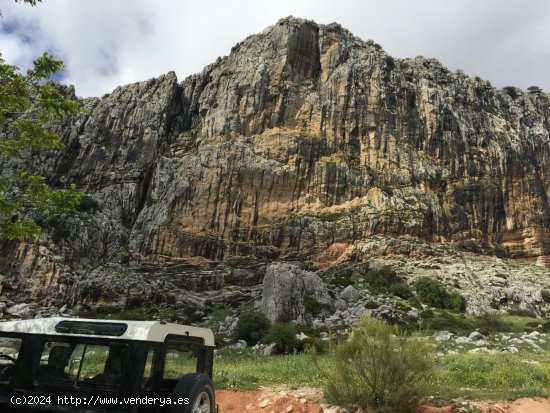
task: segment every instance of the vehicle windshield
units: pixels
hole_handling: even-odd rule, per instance
[[[92,342],[84,340],[80,341],[74,340],[52,339],[44,342],[42,354],[34,375],[34,385],[38,387],[69,387],[84,390],[118,390],[122,383],[128,362],[130,350],[128,345],[120,342]]]
[[[19,338],[0,335],[0,384],[5,384],[10,383],[15,372],[15,364],[17,360],[22,340]]]

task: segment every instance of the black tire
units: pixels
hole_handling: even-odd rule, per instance
[[[187,374],[179,380],[172,393],[171,399],[173,403],[180,399],[189,398],[189,404],[171,404],[168,413],[215,413],[215,398],[212,381],[207,374]]]

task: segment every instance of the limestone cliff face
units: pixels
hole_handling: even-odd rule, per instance
[[[375,44],[362,41],[337,25],[321,26],[299,19],[286,19],[235,46],[230,55],[183,82],[183,120],[193,133],[182,133],[155,166],[147,201],[132,231],[131,248],[144,255],[189,256],[197,255],[220,259],[226,255],[255,254],[278,257],[293,253],[311,254],[337,242],[349,243],[374,233],[411,234],[435,240],[475,239],[483,245],[501,245],[520,255],[538,256],[547,254],[544,240],[550,223],[548,200],[549,122],[550,101],[548,95],[498,91],[485,82],[447,71],[437,61],[423,58],[395,61]]]
[[[136,265],[162,265],[192,258],[197,263],[243,257],[270,260],[301,256],[320,268],[357,255],[357,243],[373,235],[411,235],[429,242],[459,242],[472,239],[481,248],[548,264],[550,253],[550,208],[548,200],[550,172],[550,95],[542,93],[529,93],[512,88],[497,90],[485,81],[450,72],[435,60],[421,57],[401,60],[391,58],[376,43],[361,40],[337,24],[325,25],[289,17],[234,46],[229,55],[179,83],[173,73],[141,83],[119,87],[107,97],[82,100],[87,112],[59,128],[68,149],[53,156],[30,157],[20,162],[44,174],[57,186],[72,182],[99,202],[99,207],[66,219],[67,233],[52,242],[55,225],[46,226],[46,232],[36,244],[3,243],[0,272],[29,278],[43,287],[56,288],[62,274],[85,276],[90,269],[112,262]],[[2,165],[5,170],[17,170],[21,163]],[[36,282],[39,271],[49,275]]]

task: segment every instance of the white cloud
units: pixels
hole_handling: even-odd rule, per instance
[[[468,74],[481,76],[500,86],[512,84],[525,88],[534,83],[550,91],[550,79],[547,74],[550,63],[550,3],[543,0],[483,0],[468,0],[456,1],[426,0],[413,2],[409,0],[340,0],[336,2],[281,0],[277,2],[241,0],[230,1],[212,0],[195,1],[185,0],[47,0],[33,8],[27,5],[16,4],[11,0],[0,0],[0,8],[4,16],[0,21],[0,50],[7,61],[25,67],[44,50],[52,51],[66,62],[65,82],[75,84],[79,95],[102,95],[120,84],[143,80],[174,69],[180,79],[197,72],[220,56],[226,55],[234,44],[289,15],[313,19],[320,23],[338,22],[363,39],[374,39],[395,57],[413,57],[419,54],[438,58],[451,69],[462,68]]]

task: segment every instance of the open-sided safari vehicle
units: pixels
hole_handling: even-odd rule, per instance
[[[56,318],[0,322],[0,412],[56,411],[77,412],[93,411],[211,413],[216,412],[214,391],[212,379],[214,336],[211,330],[189,326],[153,321],[123,321]]]

